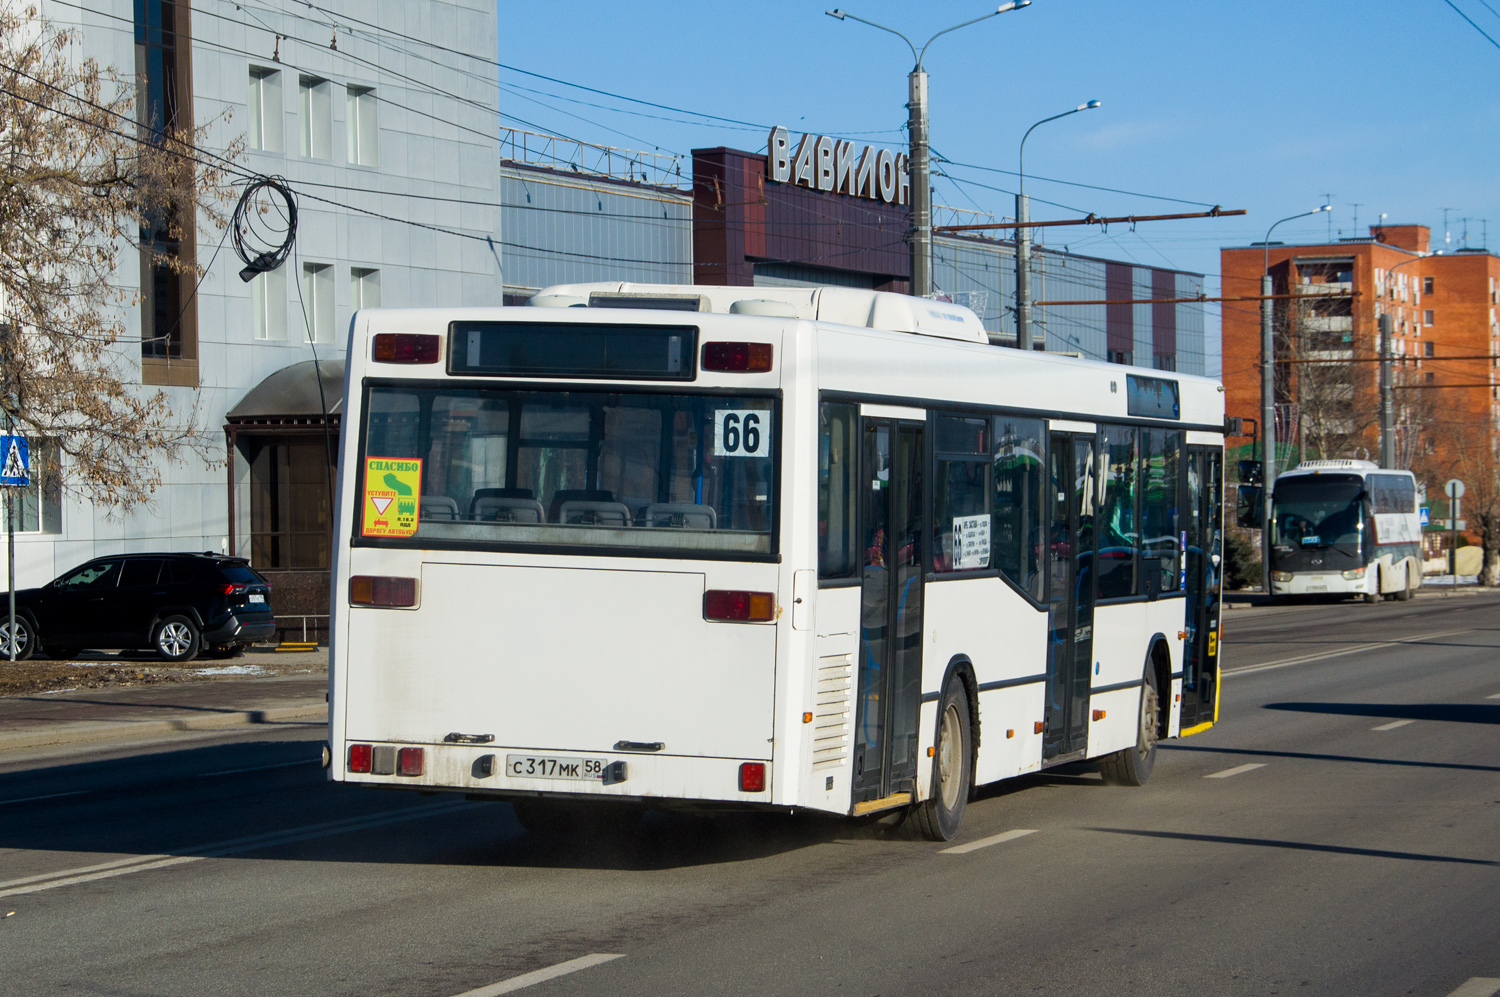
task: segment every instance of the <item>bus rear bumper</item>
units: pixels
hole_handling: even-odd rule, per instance
[[[464,793],[484,797],[552,797],[575,800],[616,798],[621,800],[760,805],[789,804],[775,798],[771,760],[692,757],[629,752],[579,752],[490,745],[400,744],[346,740],[328,770],[330,780],[365,786]],[[370,771],[350,771],[352,748],[363,754],[367,745],[369,753],[353,767],[368,767]],[[420,751],[420,772],[413,762],[414,751]]]

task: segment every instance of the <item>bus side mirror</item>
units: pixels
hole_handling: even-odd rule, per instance
[[[1262,527],[1261,516],[1264,494],[1263,486],[1256,485],[1239,485],[1238,489],[1237,504],[1237,521],[1239,526],[1252,529],[1258,529]]]
[[[1263,471],[1263,466],[1260,460],[1239,460],[1238,465],[1239,476],[1241,481],[1252,485],[1262,483]]]

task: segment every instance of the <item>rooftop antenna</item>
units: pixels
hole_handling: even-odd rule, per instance
[[[1327,237],[1330,244],[1333,240],[1333,229],[1332,212],[1330,211],[1328,215],[1327,224],[1328,233]],[[1331,205],[1334,195],[1330,193],[1324,193],[1323,203]]]
[[[1463,217],[1461,220],[1463,225],[1462,236],[1463,248],[1467,249],[1469,245],[1468,236],[1468,217]]]
[[[1355,237],[1359,237],[1359,208],[1363,206],[1359,201],[1352,204],[1353,210],[1353,226],[1352,230]]]
[[[1449,229],[1448,217],[1450,212],[1459,209],[1448,207],[1442,208],[1444,217],[1443,221],[1444,237],[1444,241],[1445,245],[1451,243],[1451,236]]]

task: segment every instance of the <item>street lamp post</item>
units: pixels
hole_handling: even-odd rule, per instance
[[[911,293],[922,298],[932,294],[931,262],[932,228],[927,96],[928,78],[923,63],[926,49],[940,36],[1009,11],[1031,5],[1031,0],[1015,0],[1001,5],[994,11],[942,30],[931,36],[919,51],[908,37],[896,30],[837,9],[825,11],[827,15],[842,20],[853,20],[895,35],[907,43],[914,57],[914,67],[909,76],[909,128],[912,220],[911,249]]]
[[[1279,224],[1332,210],[1331,204],[1325,204],[1312,211],[1302,212],[1279,220],[1270,226],[1263,241],[1264,255],[1262,286],[1262,370],[1261,408],[1263,449],[1262,454],[1262,590],[1269,598],[1270,592],[1271,512],[1272,492],[1276,471],[1275,447],[1276,443],[1274,400],[1274,351],[1272,281],[1269,271],[1270,235]]]
[[[1018,192],[1016,196],[1016,219],[1017,223],[1016,258],[1017,348],[1027,350],[1033,349],[1032,324],[1032,306],[1029,277],[1032,238],[1029,223],[1029,200],[1024,193],[1024,146],[1032,131],[1041,125],[1083,111],[1100,107],[1100,100],[1090,100],[1072,109],[1038,121],[1027,129],[1020,143],[1018,155]]]

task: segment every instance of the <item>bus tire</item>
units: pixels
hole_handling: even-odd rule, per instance
[[[1362,598],[1365,603],[1374,604],[1381,601],[1381,595],[1377,592],[1368,592],[1363,594]]]
[[[972,774],[971,720],[967,691],[958,675],[949,675],[939,705],[931,795],[914,806],[912,815],[917,828],[924,837],[933,841],[949,841],[956,836],[965,812]]]
[[[1154,667],[1149,662],[1144,672],[1138,724],[1138,733],[1136,745],[1105,757],[1101,763],[1101,772],[1106,783],[1127,786],[1142,786],[1148,781],[1154,767],[1160,718],[1160,701]]]
[[[1408,561],[1404,574],[1402,587],[1393,594],[1393,598],[1399,601],[1408,601],[1412,598],[1414,589],[1412,585],[1412,566]]]

